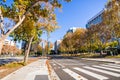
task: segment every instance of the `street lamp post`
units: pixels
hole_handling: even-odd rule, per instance
[[[44,54],[44,40],[42,43],[42,57]]]
[[[47,56],[48,58],[49,50],[49,44],[50,46],[49,40],[49,36],[50,38],[49,32],[47,32]]]

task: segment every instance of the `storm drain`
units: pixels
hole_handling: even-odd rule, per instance
[[[34,80],[48,80],[48,75],[36,75]]]

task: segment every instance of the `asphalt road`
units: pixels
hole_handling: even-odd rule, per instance
[[[120,64],[108,63],[104,62],[92,61],[80,59],[76,58],[78,59],[68,57],[56,56],[52,56],[52,60],[51,58],[50,63],[58,76],[60,79],[61,80],[120,80]]]
[[[23,57],[4,57],[2,58],[1,56],[0,61],[0,66],[6,64],[13,62],[17,62],[21,61]]]

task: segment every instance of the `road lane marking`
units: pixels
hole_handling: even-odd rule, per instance
[[[82,64],[72,63],[63,63],[63,65],[84,65],[86,64]]]
[[[83,63],[81,63],[77,60],[69,59],[64,60],[67,61],[71,63],[75,64],[86,65]]]
[[[107,67],[99,66],[93,65],[93,67],[100,68],[113,71],[120,72],[120,69],[115,69]]]
[[[84,68],[96,71],[110,75],[116,77],[120,77],[120,74],[108,71],[99,69],[86,66]]]
[[[69,69],[65,68],[67,69],[63,69],[63,71],[64,71],[71,76],[76,80],[89,80],[80,75],[74,72]]]
[[[120,68],[120,66],[112,65],[107,65],[103,64],[100,66],[103,66],[115,68]]]
[[[61,64],[54,60],[52,61],[54,62],[63,68],[65,67],[65,66]]]
[[[108,65],[112,66],[111,65],[120,67],[120,65],[118,64],[106,64]]]
[[[53,64],[54,67],[56,64]]]
[[[100,80],[108,79],[110,78],[97,74],[92,72],[81,68],[75,67],[74,69],[84,73],[95,78],[99,79]]]

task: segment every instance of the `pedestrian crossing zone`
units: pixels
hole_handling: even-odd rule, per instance
[[[115,79],[120,80],[120,64],[116,64],[109,63],[105,64],[93,65],[88,66],[86,65],[87,66],[77,67],[79,66],[75,67],[77,66],[70,68],[66,68],[62,69],[63,71],[76,80],[91,80],[89,79],[90,77],[93,78],[95,80],[114,80]],[[86,77],[87,76],[89,77]]]

